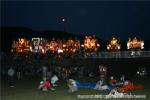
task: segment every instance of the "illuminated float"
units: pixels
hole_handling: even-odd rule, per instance
[[[119,51],[121,48],[121,44],[120,44],[118,39],[116,37],[112,37],[110,41],[107,46],[107,50],[112,51]]]
[[[135,37],[133,38],[129,38],[127,42],[127,49],[130,50],[140,50],[144,49],[144,41],[139,38]]]
[[[24,52],[29,52],[31,47],[31,45],[29,41],[27,39],[23,38],[19,38],[18,40],[17,38],[17,42],[15,39],[12,43],[12,47],[11,52],[17,52],[15,53]]]
[[[98,43],[98,42],[95,36],[94,35],[92,36],[85,36],[84,42],[85,43],[80,46],[82,47],[86,50],[84,51],[97,51],[100,46]]]

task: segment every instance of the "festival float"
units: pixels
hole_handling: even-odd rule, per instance
[[[84,40],[84,44],[81,45],[82,49],[83,47],[85,51],[97,51],[100,46],[98,43],[98,41],[94,35],[92,36],[85,36]]]
[[[127,49],[130,50],[140,50],[144,49],[144,41],[137,37],[133,37],[135,38],[129,38],[127,42]]]
[[[12,43],[12,47],[11,52],[19,53],[22,52],[29,52],[31,48],[31,44],[30,41],[25,38],[18,38],[18,39],[13,41]]]
[[[107,46],[107,50],[115,52],[115,51],[119,51],[121,49],[121,45],[119,41],[116,37],[112,37],[110,41]]]

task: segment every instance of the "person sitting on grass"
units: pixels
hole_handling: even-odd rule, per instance
[[[109,84],[113,86],[116,86],[117,80],[113,78],[115,77],[111,76],[110,79]]]
[[[67,85],[69,88],[68,92],[74,92],[78,90],[78,88],[75,80],[71,79],[67,80]]]
[[[57,86],[56,82],[59,80],[57,76],[58,75],[53,75],[51,79],[51,82],[53,86]]]
[[[103,82],[103,80],[99,80],[96,84],[97,85],[93,88],[96,90],[109,90],[109,89],[108,85],[104,85]]]
[[[38,89],[44,91],[48,91],[49,89],[54,90],[54,88],[52,88],[52,85],[46,78],[45,76],[43,79],[43,81],[41,81],[39,86]]]
[[[117,88],[113,88],[115,89],[112,89],[108,95],[107,94],[106,98],[124,98],[126,96],[124,95],[128,95],[128,93],[120,92],[118,92]]]
[[[122,75],[120,79],[119,81],[118,79],[118,82],[116,84],[117,87],[119,87],[123,85],[125,81],[124,79],[124,75]]]

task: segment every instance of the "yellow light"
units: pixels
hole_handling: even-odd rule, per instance
[[[108,45],[107,47],[108,51],[110,48]]]
[[[63,53],[63,50],[62,49],[58,49],[58,54],[61,53]]]
[[[83,43],[81,46],[82,47],[84,47]]]
[[[66,44],[63,44],[63,47],[66,47]]]
[[[42,47],[42,53],[45,53],[45,51]]]
[[[30,50],[32,53],[32,47],[30,45]]]

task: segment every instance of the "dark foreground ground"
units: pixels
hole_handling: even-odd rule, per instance
[[[88,89],[81,89],[78,91],[73,93],[69,93],[67,92],[68,88],[67,89],[66,82],[64,81],[59,81],[58,85],[60,85],[54,89],[56,89],[55,91],[51,91],[45,92],[37,90],[38,84],[40,80],[36,78],[30,78],[25,80],[16,81],[16,86],[14,88],[10,88],[6,79],[1,82],[1,100],[89,100],[89,99],[82,98],[78,98],[79,95],[105,95],[109,93],[109,91],[104,91]],[[137,84],[139,83],[144,85],[144,89],[142,90],[136,90],[127,92],[135,95],[146,95],[146,98],[142,99],[145,100],[150,100],[150,80],[135,80],[134,78],[134,83]],[[83,79],[78,79],[80,80],[88,82],[96,82],[97,80],[97,78],[85,78]],[[90,98],[90,100],[95,100],[99,100],[99,99],[100,98]],[[122,100],[134,100],[132,99],[121,99]],[[140,99],[133,99],[135,100],[141,100],[141,97]],[[103,100],[104,99],[100,99],[101,100]],[[121,100],[119,99],[117,99],[117,100]]]

